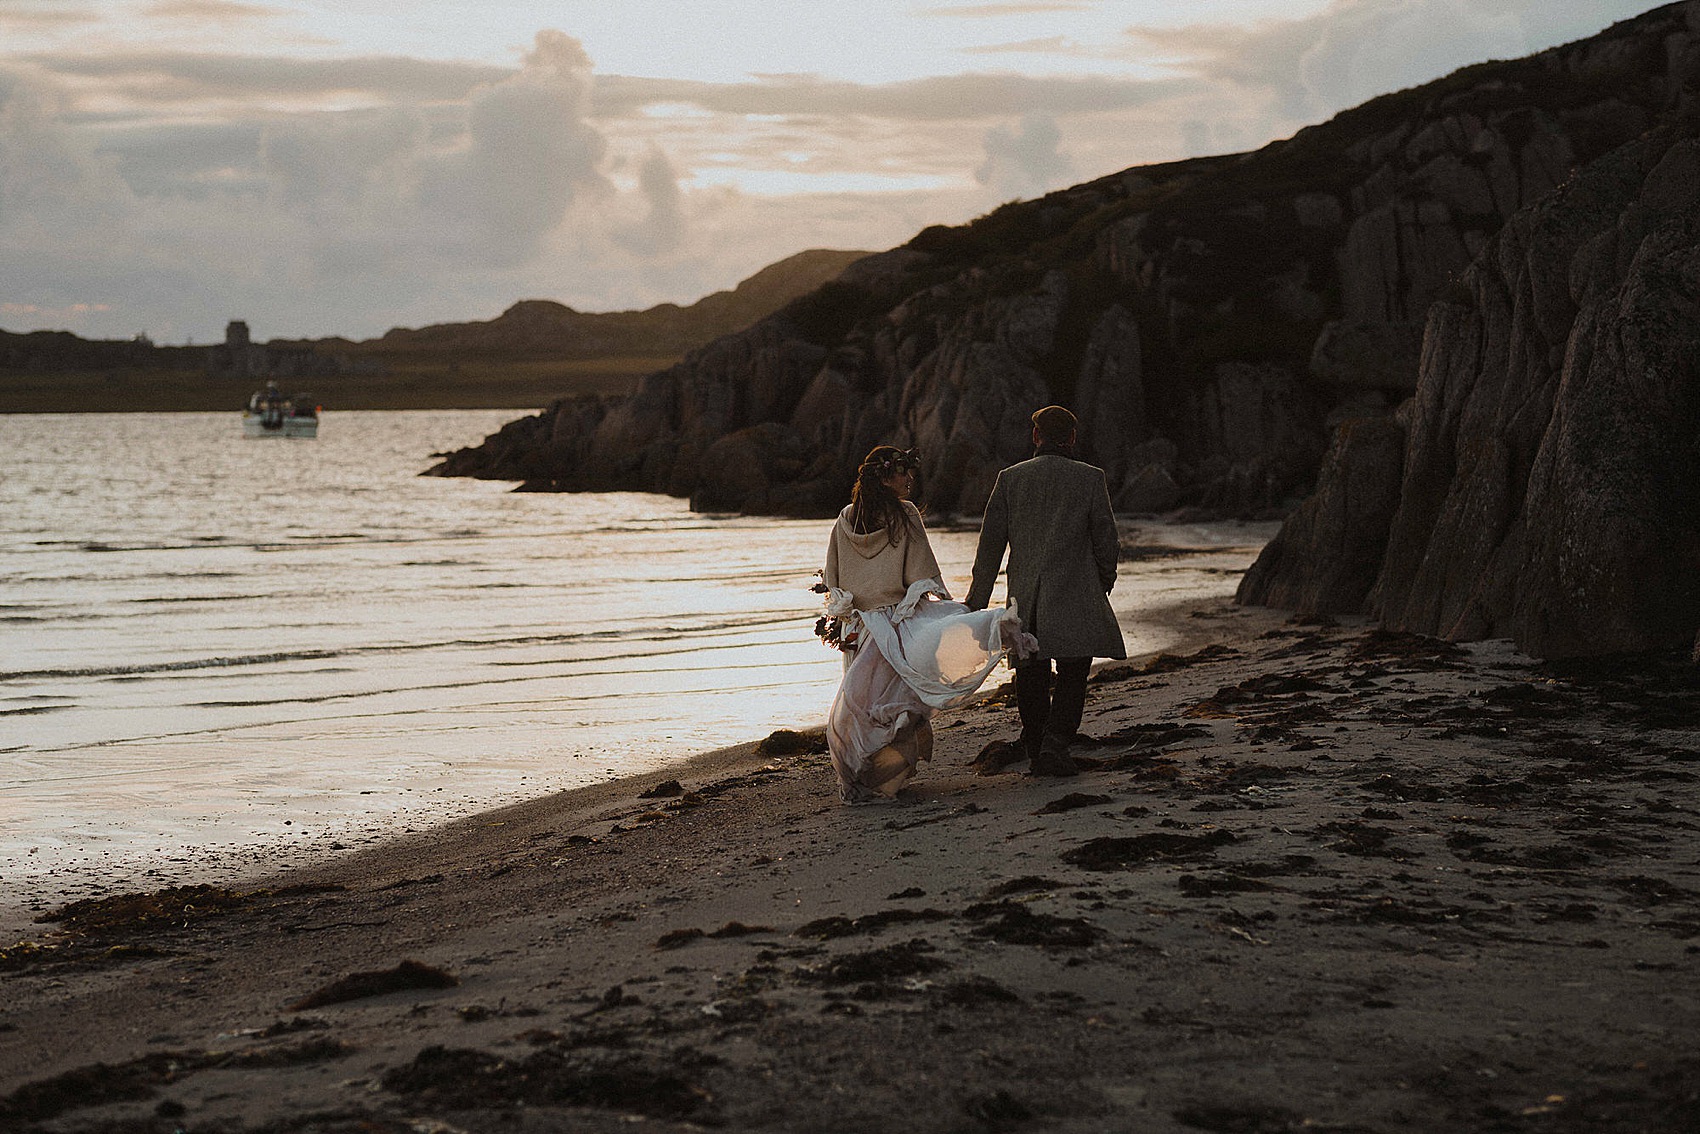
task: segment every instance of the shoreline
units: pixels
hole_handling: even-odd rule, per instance
[[[1096,767],[1066,781],[972,774],[980,746],[1013,733],[1014,709],[986,701],[938,718],[936,760],[894,805],[840,806],[821,755],[724,748],[681,768],[526,802],[273,878],[261,892],[112,917],[0,971],[0,1126],[31,1133],[152,1132],[167,1115],[195,1133],[693,1129],[918,1130],[1680,1129],[1700,1098],[1700,868],[1691,851],[1700,822],[1700,693],[1691,670],[1657,658],[1585,667],[1541,666],[1494,642],[1462,647],[1350,625],[1294,625],[1279,611],[1216,606],[1195,621],[1212,645],[1099,669],[1083,726]],[[306,1007],[354,974],[387,973],[391,990]]]
[[[37,931],[34,918],[39,912],[78,898],[95,897],[162,884],[162,878],[175,885],[211,884],[239,888],[260,888],[293,871],[319,868],[342,859],[432,840],[440,831],[480,822],[483,817],[582,793],[617,792],[626,784],[643,786],[683,775],[698,764],[711,769],[730,759],[752,760],[760,739],[752,739],[687,755],[676,764],[490,806],[471,804],[440,816],[405,814],[396,823],[420,823],[420,830],[392,830],[375,836],[359,837],[335,829],[315,835],[311,844],[222,848],[202,847],[163,850],[118,863],[84,862],[60,867],[53,873],[25,877],[11,883],[0,897],[0,949]],[[1193,616],[1199,605],[1187,599],[1142,610],[1142,624],[1161,630],[1170,641],[1163,647],[1120,662],[1100,663],[1099,667],[1141,662],[1160,652],[1186,652],[1211,640],[1210,621]],[[970,705],[977,705],[995,695],[995,687],[1012,679],[1012,672],[1001,666]],[[824,724],[828,704],[822,703],[818,718],[790,723],[790,731],[818,731]],[[103,872],[120,880],[93,892],[89,880]],[[1195,549],[1206,554],[1222,549]]]

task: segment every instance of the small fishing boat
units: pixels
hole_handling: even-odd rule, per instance
[[[319,407],[313,403],[310,394],[283,394],[274,382],[268,382],[265,390],[257,392],[252,396],[243,417],[244,436],[249,437],[286,437],[315,438],[317,433]]]

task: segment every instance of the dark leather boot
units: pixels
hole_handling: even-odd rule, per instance
[[[1024,731],[1020,736],[1017,743],[1023,758],[1030,762],[1039,758],[1041,752],[1043,739],[1042,735],[1037,733],[1029,733]]]
[[[1061,737],[1046,735],[1038,751],[1032,758],[1030,766],[1030,774],[1037,776],[1064,777],[1076,775],[1080,771],[1068,753],[1068,741]]]

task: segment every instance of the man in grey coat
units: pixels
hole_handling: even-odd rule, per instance
[[[1047,406],[1032,415],[1035,457],[1001,471],[986,507],[966,605],[977,610],[986,607],[1007,546],[1008,550],[1008,592],[1024,625],[1039,641],[1039,655],[1016,666],[1015,684],[1022,728],[1021,747],[1034,775],[1070,775],[1078,771],[1068,753],[1083,712],[1088,671],[1093,657],[1125,658],[1125,644],[1107,596],[1115,583],[1118,539],[1103,470],[1072,458],[1077,419],[1063,406]]]

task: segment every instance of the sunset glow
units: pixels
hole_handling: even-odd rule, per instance
[[[1510,57],[1594,32],[1647,6],[1640,1],[1206,0],[1182,8],[1149,0],[877,1],[849,7],[736,0],[684,5],[657,0],[382,4],[370,0],[23,0],[0,6],[0,310],[6,330],[62,327],[89,336],[209,341],[230,317],[248,317],[257,337],[379,334],[390,326],[492,317],[519,298],[552,298],[591,311],[690,301],[805,247],[889,248],[931,223],[959,223],[992,207],[1144,162],[1252,148],[1362,100],[1487,57]]]

